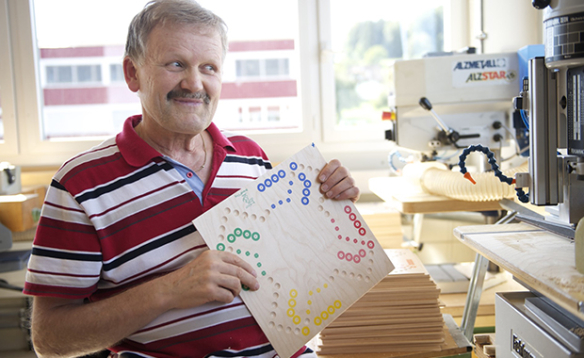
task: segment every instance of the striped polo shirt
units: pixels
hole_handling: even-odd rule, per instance
[[[203,241],[195,238],[194,219],[270,169],[271,165],[262,149],[248,137],[220,131],[213,123],[206,129],[213,139],[213,163],[212,174],[203,191],[202,203],[178,171],[157,152],[138,136],[134,129],[141,119],[140,115],[127,118],[121,133],[66,162],[55,175],[48,190],[35,238],[27,272],[24,293],[36,296],[47,296],[94,301],[108,297],[131,286],[181,267],[201,254],[207,247]],[[242,301],[239,297],[227,305],[215,302],[194,308],[168,311],[110,349],[122,356],[189,357],[273,357],[275,352]]]

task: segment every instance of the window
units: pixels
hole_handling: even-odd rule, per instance
[[[345,0],[324,1],[321,6],[322,13],[327,15],[320,19],[322,26],[328,30],[323,33],[322,42],[328,45],[323,54],[326,65],[323,90],[325,120],[332,130],[325,133],[329,140],[350,140],[370,138],[370,133],[382,133],[381,113],[387,109],[387,97],[389,90],[389,70],[392,60],[419,58],[428,53],[444,51],[444,13],[451,1],[441,0],[417,0],[408,2],[363,0],[358,7],[352,6],[353,2]],[[411,10],[414,5],[417,11]]]
[[[449,50],[451,33],[462,33],[468,29],[462,27],[453,31],[446,26],[468,15],[462,10],[457,17],[449,15],[448,5],[466,6],[464,0],[412,0],[407,2],[362,0],[357,7],[345,0],[293,0],[277,2],[270,0],[199,0],[201,4],[221,16],[229,26],[229,50],[224,63],[222,95],[214,121],[221,128],[241,131],[258,141],[274,161],[282,161],[293,152],[313,142],[327,157],[349,155],[358,167],[383,167],[389,146],[378,124],[384,104],[383,95],[387,61],[400,56],[397,44],[401,40],[401,56],[419,57],[424,51]],[[77,153],[118,132],[125,118],[141,111],[138,96],[126,88],[121,65],[127,28],[133,16],[143,8],[147,0],[103,0],[92,8],[92,17],[79,17],[86,12],[88,2],[79,0],[0,0],[0,103],[4,142],[0,143],[0,152],[6,159],[22,165],[58,165]],[[367,43],[349,41],[361,37],[362,33],[369,34]],[[380,31],[385,37],[375,40]],[[391,39],[394,46],[384,47]],[[386,7],[401,5],[403,9]],[[409,13],[418,15],[409,19]]]

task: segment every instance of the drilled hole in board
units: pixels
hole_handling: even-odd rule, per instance
[[[299,167],[300,170],[304,170],[305,168],[304,164],[300,164]]]
[[[227,246],[227,251],[229,252],[233,252],[234,251],[233,247],[229,246],[228,248]]]
[[[226,223],[228,221],[227,217],[223,216],[221,219],[222,224],[223,223]]]
[[[295,328],[294,330],[294,334],[297,335],[301,334],[300,333],[300,329],[299,328]]]
[[[268,281],[271,285],[273,282],[273,278],[272,277],[268,277]]]
[[[357,280],[360,281],[363,279],[363,276],[360,274],[357,275]]]
[[[325,199],[324,197],[319,197],[319,199],[318,199],[320,203],[324,203]]]
[[[263,223],[265,222],[265,217],[261,216],[260,215],[259,220],[262,224]]]
[[[270,210],[265,209],[267,210],[265,210],[265,215],[268,216],[271,214]]]
[[[254,214],[253,214],[250,216],[252,220],[256,220],[257,218],[258,217]]]
[[[278,325],[277,327],[277,331],[281,332],[281,331],[285,330],[284,329],[283,325]]]
[[[349,278],[352,279],[356,276],[355,275],[352,271],[350,274],[349,272]]]
[[[307,166],[307,170],[310,171],[312,171],[312,167],[311,166]]]
[[[273,310],[270,314],[270,316],[272,319],[276,318],[276,312],[273,312]]]
[[[285,330],[287,334],[290,334],[292,331],[291,327],[286,327],[286,330]]]
[[[334,281],[334,277],[332,276],[330,276],[329,279],[332,283]]]
[[[344,277],[348,274],[347,273],[346,271],[342,271],[341,274],[342,277]]]
[[[239,210],[234,210],[233,213],[235,216],[239,216],[240,213]]]
[[[275,292],[273,294],[273,298],[277,300],[279,297],[279,293]]]
[[[280,289],[281,287],[282,286],[278,283],[275,283],[274,287],[276,288],[274,289]]]
[[[219,228],[219,229],[221,232],[225,232],[226,229],[225,226],[221,225]]]
[[[231,209],[227,207],[224,209],[224,213],[227,215],[231,213]]]
[[[275,325],[275,323],[271,321],[268,323],[268,327],[271,329],[274,329]]]
[[[334,269],[334,271],[335,275],[339,275],[339,270],[338,269]]]
[[[329,217],[330,215],[331,214],[327,211],[324,212],[325,217]]]
[[[368,276],[365,277],[365,282],[369,282],[370,281],[370,277]]]
[[[371,268],[367,268],[367,270],[366,270],[368,274],[371,274],[372,273],[372,269]]]
[[[218,237],[220,241],[224,241],[225,239],[224,235],[218,235]]]
[[[247,212],[243,212],[242,214],[242,218],[245,219],[248,217],[248,213]]]
[[[324,210],[323,206],[319,205],[318,207],[318,211],[323,211]]]
[[[278,305],[277,302],[272,302],[271,305],[272,308],[275,309],[279,306]]]

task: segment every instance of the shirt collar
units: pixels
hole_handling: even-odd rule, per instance
[[[129,164],[136,167],[141,167],[152,161],[156,158],[161,158],[163,155],[153,148],[137,135],[134,127],[142,120],[142,115],[134,115],[125,120],[122,131],[116,137],[116,143],[120,149],[120,153]],[[213,140],[214,144],[224,148],[227,150],[236,151],[232,143],[217,127],[214,123],[211,123],[207,129]]]

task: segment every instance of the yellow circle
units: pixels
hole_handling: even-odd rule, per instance
[[[310,314],[310,310],[308,310],[306,312],[308,316]]]
[[[304,328],[303,326],[302,333],[302,334],[306,336],[310,334],[310,330],[309,328],[305,326]]]
[[[293,288],[290,292],[290,296],[293,298],[295,298],[297,295],[297,291],[294,289]]]
[[[315,325],[319,326],[322,322],[323,321],[319,318],[321,317],[315,317],[314,321]]]
[[[327,288],[328,286],[329,285],[325,283],[324,286],[324,288]]]
[[[293,322],[294,324],[298,324],[302,321],[301,320],[300,316],[297,315],[293,317]]]
[[[296,305],[296,301],[294,299],[290,299],[289,302],[288,301],[290,307],[295,307]]]
[[[330,307],[329,305],[327,310],[329,314],[334,314],[335,310],[335,308],[331,305]]]
[[[328,315],[327,311],[323,311],[321,314],[322,319],[324,320],[328,319],[329,313]]]
[[[313,295],[313,292],[311,291],[309,291],[309,295]]]
[[[335,302],[334,300],[334,307],[338,309],[341,308],[341,302],[340,300],[336,300]]]
[[[310,300],[307,302],[310,306],[312,303],[312,301]]]
[[[320,288],[317,288],[317,292],[320,293],[321,289],[320,291]]]
[[[295,314],[295,310],[291,308],[290,307],[287,311],[287,315],[290,317],[293,317]]]

